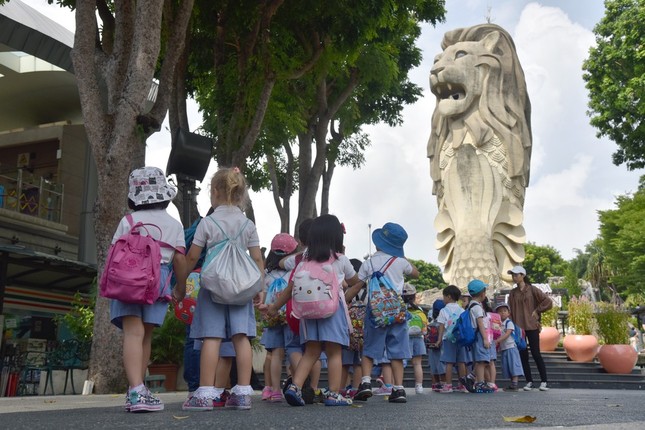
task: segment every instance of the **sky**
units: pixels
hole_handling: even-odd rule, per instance
[[[598,210],[614,209],[616,196],[636,191],[642,170],[629,172],[625,166],[614,166],[611,161],[617,145],[605,138],[598,139],[586,113],[588,98],[582,77],[582,64],[594,42],[593,28],[605,14],[602,0],[555,0],[534,2],[515,0],[446,0],[446,21],[434,27],[425,25],[417,43],[423,53],[422,65],[410,72],[410,80],[423,88],[423,97],[403,110],[404,123],[398,127],[380,125],[363,128],[373,142],[365,153],[365,164],[359,171],[341,167],[335,171],[330,194],[330,209],[346,226],[345,246],[347,256],[361,258],[374,249],[369,240],[369,232],[387,222],[397,222],[407,230],[409,237],[405,245],[405,256],[438,264],[433,223],[437,210],[436,198],[432,194],[426,148],[435,100],[429,89],[428,79],[434,56],[441,52],[440,41],[447,31],[490,21],[506,29],[513,37],[525,75],[532,108],[533,143],[529,186],[526,191],[524,228],[529,242],[555,247],[566,260],[572,258],[598,235]],[[270,191],[251,193],[261,245],[268,247],[273,236],[279,232],[280,222]],[[148,139],[146,163],[165,168],[170,150],[170,136],[167,120],[160,131]],[[74,27],[73,14],[46,4],[46,0],[22,0],[73,31]],[[200,213],[205,214],[210,205],[207,182],[218,167],[212,160],[197,200]],[[200,127],[201,116],[195,103],[189,102],[189,119],[191,131]],[[292,229],[297,214],[292,213]],[[294,207],[298,195],[292,198]]]

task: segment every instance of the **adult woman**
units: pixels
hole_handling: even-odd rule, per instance
[[[547,391],[547,376],[545,364],[540,352],[539,335],[541,329],[540,320],[540,314],[550,309],[553,305],[552,300],[542,291],[530,283],[525,270],[522,266],[516,266],[508,271],[516,285],[511,291],[508,302],[511,310],[514,323],[521,327],[525,330],[528,348],[520,352],[520,356],[524,373],[527,383],[523,390],[528,391],[534,389],[528,354],[529,347],[541,378],[540,391]]]

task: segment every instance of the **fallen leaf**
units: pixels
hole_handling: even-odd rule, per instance
[[[44,403],[56,403],[56,400],[44,400]]]
[[[617,404],[607,404],[608,407],[620,407],[623,405]]]
[[[360,405],[354,403],[350,406],[356,408],[361,408],[364,406]]]
[[[173,419],[174,418],[178,420],[180,420],[185,419],[190,417],[188,416],[179,416],[173,415]]]
[[[527,416],[525,416],[503,417],[504,421],[507,422],[527,423],[531,423],[535,421],[536,421],[537,418],[533,416],[525,415]]]

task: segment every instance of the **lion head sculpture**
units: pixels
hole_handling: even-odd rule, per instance
[[[505,30],[495,24],[483,24],[477,26],[451,31],[445,34],[442,43],[443,52],[436,56],[430,75],[431,90],[438,100],[432,119],[432,131],[427,148],[431,166],[431,176],[434,182],[433,194],[440,196],[441,180],[439,161],[440,149],[453,131],[452,121],[463,120],[478,146],[489,140],[494,133],[505,145],[508,156],[508,173],[511,178],[519,179],[523,187],[528,186],[531,146],[530,103],[523,74],[512,38]]]

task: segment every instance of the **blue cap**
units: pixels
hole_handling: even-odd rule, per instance
[[[488,285],[482,281],[478,279],[473,279],[475,280],[470,281],[468,285],[468,291],[472,296],[476,295],[485,290]]]
[[[438,299],[434,301],[433,306],[433,312],[439,313],[438,312],[445,307],[445,303],[442,299]]]
[[[376,229],[372,234],[372,239],[376,247],[383,252],[390,255],[403,258],[404,256],[403,246],[408,237],[407,233],[403,227],[397,224],[388,222],[380,229]]]

